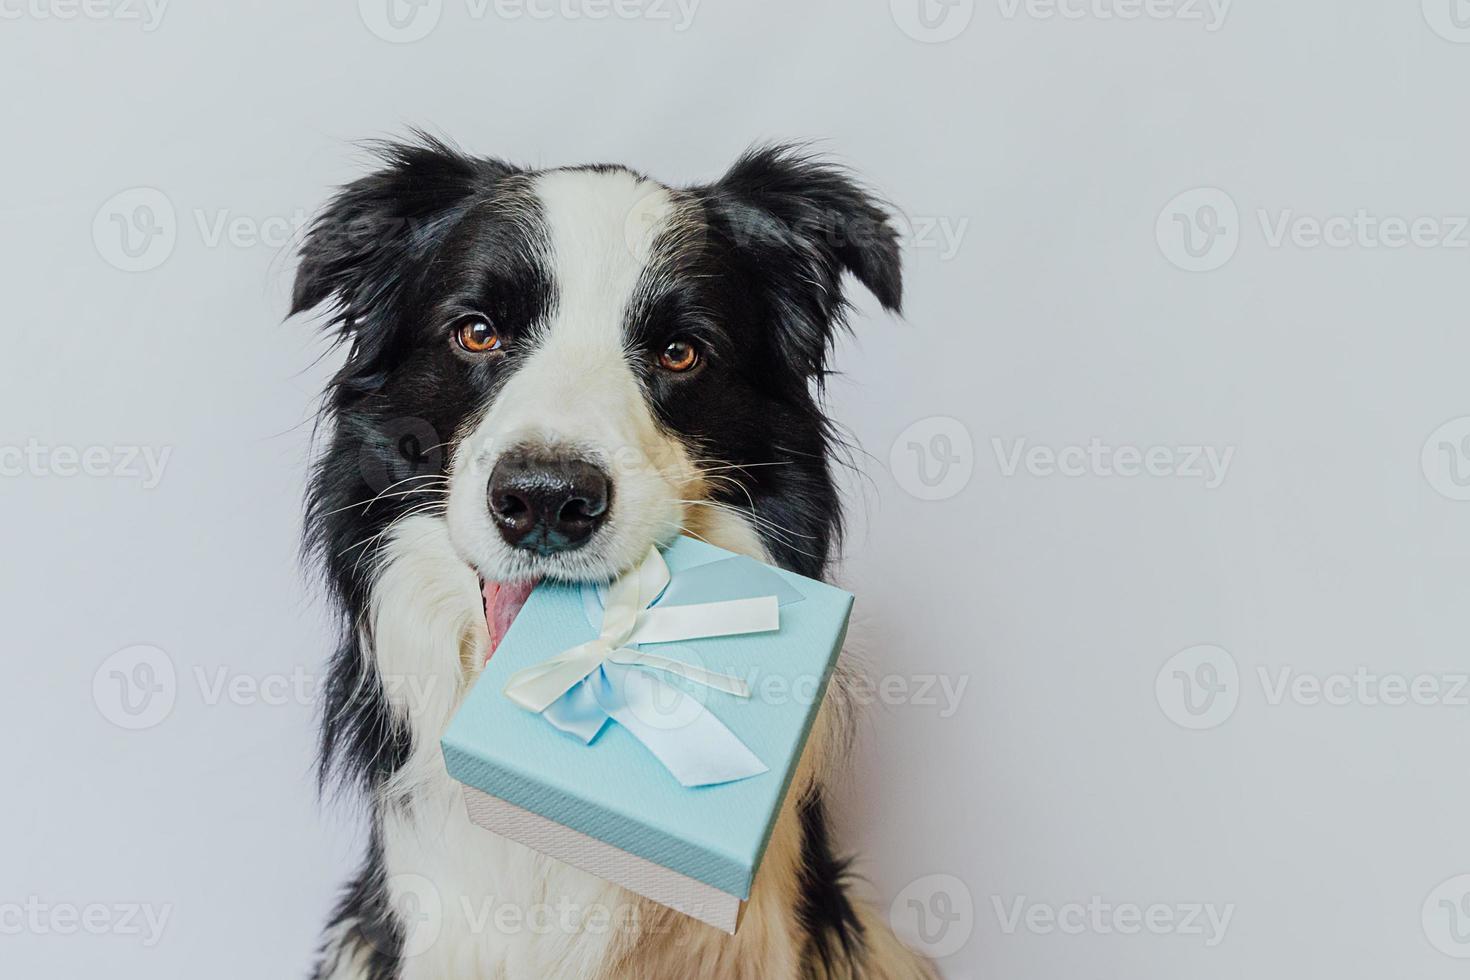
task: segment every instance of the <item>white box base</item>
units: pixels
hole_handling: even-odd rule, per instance
[[[710,885],[661,866],[469,786],[462,787],[469,818],[483,828],[622,887],[652,901],[676,910],[731,934],[736,933],[746,902]]]

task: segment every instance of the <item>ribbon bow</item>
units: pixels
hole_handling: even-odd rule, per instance
[[[683,786],[703,786],[739,780],[765,772],[768,768],[718,719],[697,700],[654,672],[673,674],[744,699],[751,695],[747,684],[739,678],[638,649],[642,645],[779,630],[779,598],[775,595],[682,605],[654,605],[672,580],[667,565],[656,548],[651,548],[641,564],[614,581],[609,587],[598,637],[512,675],[503,689],[506,696],[525,709],[540,714],[556,727],[590,744],[610,719],[617,722],[649,749]]]

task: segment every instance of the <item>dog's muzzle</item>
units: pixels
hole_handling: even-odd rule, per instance
[[[491,474],[487,490],[489,512],[504,541],[512,547],[545,556],[579,548],[587,542],[607,518],[611,504],[612,482],[602,467],[574,453],[542,448],[523,447],[506,452],[497,462]]]

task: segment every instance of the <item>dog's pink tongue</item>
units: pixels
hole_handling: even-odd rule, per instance
[[[496,649],[537,583],[533,580],[521,583],[507,583],[485,582],[483,591],[486,619],[490,637],[490,643],[486,657],[487,661]]]

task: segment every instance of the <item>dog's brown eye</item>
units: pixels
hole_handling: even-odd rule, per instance
[[[701,355],[699,349],[693,344],[687,341],[676,340],[669,343],[660,355],[659,363],[662,368],[674,372],[686,372],[694,368],[699,363]]]
[[[472,353],[484,353],[498,350],[502,345],[502,340],[497,330],[484,318],[477,316],[469,316],[459,321],[455,328],[456,340],[461,348]]]

